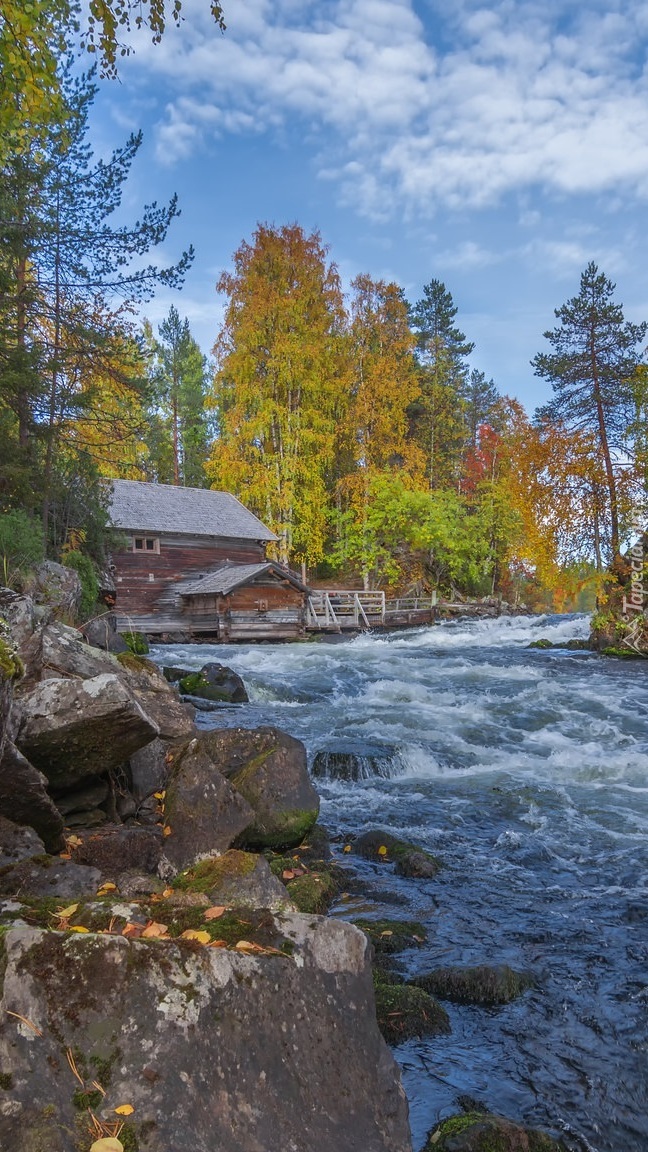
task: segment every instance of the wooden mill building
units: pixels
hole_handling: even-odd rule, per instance
[[[294,639],[304,635],[308,589],[294,574],[266,557],[266,549],[277,537],[230,493],[124,480],[111,481],[110,518],[121,539],[112,556],[112,574],[115,582],[117,627],[120,632],[139,631],[153,637],[203,638],[221,642],[267,639]]]

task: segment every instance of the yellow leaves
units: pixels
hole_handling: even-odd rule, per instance
[[[172,830],[170,826],[166,825],[163,830],[163,834],[166,838],[167,837],[172,834]]]
[[[385,858],[388,854],[388,850],[386,846],[380,845],[377,851],[378,855],[382,858]]]
[[[117,886],[111,882],[105,882],[97,891],[96,895],[100,897],[107,895],[112,892],[118,892]]]
[[[166,791],[158,791],[153,794],[156,799],[160,801],[164,800],[166,795]]]
[[[204,919],[210,921],[221,917],[225,913],[226,909],[224,906],[213,906],[205,910]]]
[[[131,1104],[127,1103],[114,1108],[114,1112],[118,1115],[123,1116],[129,1116],[133,1114],[135,1110]]]
[[[68,926],[67,930],[71,932],[82,933],[89,933],[90,930],[84,926],[79,925],[75,926]]]
[[[123,1145],[119,1139],[115,1137],[104,1137],[94,1142],[91,1146],[90,1152],[124,1152]]]
[[[204,930],[187,929],[180,934],[180,939],[186,939],[194,941],[198,943],[206,945],[211,943],[211,938],[208,932]]]
[[[78,902],[63,909],[58,910],[55,914],[58,919],[69,919],[77,910],[79,906]]]
[[[347,854],[351,852],[352,848],[351,844],[345,844],[343,850],[344,853]]]

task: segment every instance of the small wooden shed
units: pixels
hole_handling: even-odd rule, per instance
[[[231,493],[117,479],[110,484],[110,520],[120,535],[112,556],[111,572],[115,585],[117,627],[120,632],[139,631],[151,636],[200,636],[216,640],[290,638],[303,634],[308,590],[294,575],[266,558],[266,547],[277,537]]]
[[[193,632],[215,631],[222,642],[257,640],[297,639],[305,634],[308,589],[295,574],[272,562],[256,564],[240,564],[226,563],[201,579],[178,587],[177,592],[181,606],[181,617],[187,620]]]

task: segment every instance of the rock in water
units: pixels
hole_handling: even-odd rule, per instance
[[[241,703],[248,702],[249,698],[241,677],[231,669],[219,663],[208,663],[198,672],[184,674],[180,681],[180,689],[183,693],[212,701],[231,703]]]
[[[239,846],[259,851],[268,848],[280,850],[298,846],[316,822],[319,811],[319,798],[307,772],[305,746],[298,740],[273,727],[262,727],[254,730],[230,729],[213,731],[203,734],[203,746],[215,764],[254,810],[254,820],[239,837]]]
[[[42,1142],[49,1152],[70,1152],[70,1132],[84,1132],[88,1105],[100,1116],[115,1119],[115,1109],[127,1103],[132,1109],[119,1136],[141,1151],[242,1152],[296,1149],[312,1152],[411,1152],[406,1102],[395,1063],[377,1029],[366,938],[348,923],[287,913],[273,917],[281,946],[278,954],[157,941],[151,943],[104,935],[45,932],[29,928],[10,929],[3,937],[4,977],[0,1016],[0,1068],[3,1074],[0,1147],[16,1152],[30,1152]],[[78,1054],[77,1067],[88,1088],[85,1093],[68,1068],[68,1051]],[[104,1097],[91,1086],[100,1065]]]

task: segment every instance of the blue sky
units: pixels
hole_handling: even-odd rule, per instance
[[[185,0],[183,26],[169,29],[157,47],[144,36],[134,38],[135,53],[120,64],[120,82],[103,82],[93,116],[94,144],[100,154],[121,143],[128,131],[143,128],[145,136],[124,200],[132,214],[146,201],[163,200],[177,190],[182,211],[163,248],[170,260],[192,242],[197,256],[182,293],[161,293],[145,309],[155,325],[174,302],[206,352],[218,333],[223,305],[213,286],[241,240],[250,238],[257,222],[299,223],[308,231],[318,228],[346,284],[359,272],[397,281],[413,303],[431,278],[443,280],[459,308],[457,322],[475,346],[471,363],[531,409],[549,395],[548,385],[534,377],[529,360],[546,346],[541,334],[554,324],[553,310],[578,291],[580,273],[591,259],[615,282],[628,320],[648,319],[646,202],[648,198],[648,6],[641,1],[507,0],[485,6],[474,0],[258,0],[223,0],[228,31],[221,35],[210,18],[208,0]]]

